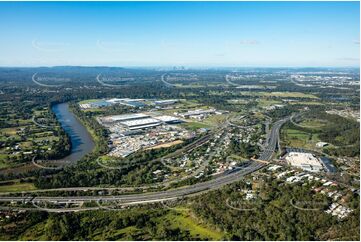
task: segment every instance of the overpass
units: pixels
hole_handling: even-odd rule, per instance
[[[267,164],[272,158],[273,153],[277,147],[279,139],[279,131],[281,127],[288,119],[288,118],[275,122],[271,130],[267,147],[260,155],[259,161],[253,160],[248,167],[239,168],[241,167],[223,173],[215,179],[185,187],[163,191],[146,193],[111,196],[40,196],[32,197],[10,196],[0,196],[0,202],[23,202],[27,200],[32,202],[34,204],[43,202],[62,203],[70,203],[89,202],[93,201],[97,202],[101,201],[106,202],[112,202],[116,201],[122,204],[139,204],[169,200],[190,196],[216,189],[239,180],[243,177],[260,169],[267,165]],[[72,208],[71,210],[63,209],[56,209],[54,210],[37,206],[38,209],[53,212],[81,211],[85,209],[80,209]],[[69,191],[69,188],[63,188]],[[2,207],[4,210],[6,207]]]

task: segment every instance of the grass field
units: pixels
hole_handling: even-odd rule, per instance
[[[295,105],[311,105],[309,106],[316,105],[325,105],[325,104],[320,102],[314,101],[294,101],[296,102],[291,102],[288,104]]]
[[[187,211],[182,212],[170,211],[159,217],[150,218],[155,227],[159,224],[167,225],[168,228],[174,229],[178,228],[182,231],[188,231],[191,236],[200,240],[220,240],[224,237],[224,233],[220,232],[201,223]],[[136,226],[129,226],[118,229],[111,229],[106,226],[104,227],[99,227],[88,232],[87,236],[87,240],[125,240],[129,241],[141,238],[144,240],[152,240],[151,233],[153,233]],[[27,229],[23,234],[19,236],[20,240],[50,240],[45,228],[51,227],[53,223],[48,219],[46,220],[34,225]],[[87,216],[80,220],[84,227],[85,225],[93,220]],[[53,234],[53,239],[56,239],[57,234]],[[82,230],[86,230],[85,226]],[[100,220],[105,218],[101,217]],[[108,213],[112,213],[109,210]]]
[[[228,115],[223,114],[221,115],[212,115],[203,120],[203,123],[207,125],[213,126],[217,126],[225,122]]]
[[[320,141],[317,135],[315,134],[307,133],[299,130],[291,129],[285,129],[287,130],[283,130],[283,139],[285,142],[287,146],[299,148],[314,149],[316,144],[316,143]]]
[[[241,92],[242,95],[255,96],[272,97],[297,98],[307,98],[318,99],[318,97],[312,94],[308,94],[299,92],[250,92],[246,91],[248,92]]]
[[[233,104],[245,104],[249,103],[250,100],[244,99],[230,99],[232,100],[227,100],[228,103]]]
[[[282,104],[282,102],[281,101],[273,100],[271,100],[262,98],[258,100],[258,106],[262,107],[266,107],[276,104]]]
[[[191,121],[192,122],[188,122],[181,124],[181,125],[187,129],[196,130],[200,128],[210,128],[210,125],[208,125],[204,123],[197,122]]]
[[[8,156],[5,154],[1,154],[1,150],[0,152],[0,169],[3,168],[9,167],[9,164],[6,162],[4,161],[6,160]]]
[[[307,127],[317,128],[321,128],[325,126],[327,121],[315,119],[305,119],[307,120],[303,120],[300,124],[299,122],[299,125]]]
[[[243,157],[235,154],[231,154],[233,155],[230,155],[230,158],[234,160],[244,162],[249,161],[249,159]]]
[[[33,183],[14,183],[16,184],[6,185],[0,185],[0,192],[12,192],[25,191],[34,190],[36,189]]]
[[[102,99],[87,99],[89,100],[84,100],[79,102],[79,104],[83,104],[88,103],[96,102]]]
[[[182,230],[188,230],[192,236],[196,236],[200,237],[201,240],[220,240],[222,239],[224,235],[223,233],[210,228],[200,223],[192,216],[190,212],[183,210],[183,211],[175,213],[168,213],[166,217],[166,219],[170,221],[171,223],[171,227],[174,228],[179,228]]]
[[[174,145],[180,144],[184,142],[181,140],[176,140],[174,141],[161,144],[151,147],[150,147],[145,150],[156,149],[165,148],[170,147]]]
[[[1,129],[1,132],[5,134],[6,135],[10,135],[15,136],[17,131],[17,128],[8,128],[5,128]],[[18,128],[22,128],[23,127],[18,127]]]

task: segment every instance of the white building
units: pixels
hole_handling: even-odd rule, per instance
[[[296,152],[290,152],[286,155],[285,160],[291,165],[300,168],[307,171],[314,172],[318,172],[322,170],[323,168],[322,164],[314,155],[310,153]]]
[[[316,143],[316,145],[317,148],[322,148],[328,145],[328,143],[324,142],[320,142]]]
[[[172,100],[162,100],[154,101],[154,104],[157,105],[170,105],[175,103],[179,101],[175,99],[170,99]]]

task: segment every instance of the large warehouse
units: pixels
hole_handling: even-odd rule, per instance
[[[157,126],[161,124],[161,123],[158,119],[150,118],[144,118],[140,119],[130,120],[120,122],[120,124],[124,125],[125,126],[130,130],[133,130],[147,128]]]
[[[102,123],[114,124],[116,123],[121,125],[125,127],[129,130],[135,130],[148,128],[157,126],[165,123],[168,124],[173,124],[183,122],[183,121],[175,117],[166,115],[160,116],[155,116],[143,113],[137,113],[135,114],[117,115],[104,117],[100,119]]]
[[[143,113],[136,113],[134,114],[116,115],[104,117],[103,120],[103,121],[108,122],[121,122],[125,121],[134,120],[140,119],[149,118],[150,116]]]
[[[323,168],[322,164],[319,159],[314,156],[314,155],[310,153],[298,152],[290,152],[286,155],[285,160],[291,165],[300,168],[304,170],[314,172],[318,172],[322,170]]]

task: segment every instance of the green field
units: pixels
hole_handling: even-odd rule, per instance
[[[8,156],[6,154],[2,154],[2,153],[0,149],[0,169],[3,168],[9,167],[9,163],[4,160],[6,160]]]
[[[245,92],[241,92],[241,95],[255,96],[272,97],[297,98],[305,98],[318,99],[318,97],[312,94],[308,94],[299,92],[253,92],[247,91]]]
[[[296,101],[292,102],[289,102],[290,105],[304,105],[308,106],[319,105],[325,105],[325,104],[320,102],[314,101]]]
[[[83,104],[95,102],[102,100],[100,99],[87,99],[89,100],[84,100],[79,102],[79,104]]]
[[[304,127],[316,128],[320,128],[324,127],[327,123],[327,121],[315,119],[306,119],[299,123],[299,125],[303,126]]]
[[[0,185],[0,192],[12,192],[25,191],[34,190],[36,189],[33,183],[14,183],[16,184],[4,185]]]
[[[262,98],[258,100],[258,106],[262,107],[266,107],[271,106],[275,104],[282,104],[282,102],[280,101],[270,99],[266,99]]]
[[[285,141],[286,145],[292,147],[301,148],[314,149],[316,144],[316,143],[320,141],[317,135],[318,134],[313,134],[298,130],[292,129],[286,129],[282,131],[283,135],[283,140]]]
[[[165,219],[171,222],[171,227],[174,228],[178,228],[182,230],[187,230],[189,231],[191,236],[194,237],[198,237],[202,240],[221,240],[223,237],[225,235],[221,232],[214,229],[212,229],[198,222],[189,212],[185,211],[181,211],[176,214],[174,213],[170,213],[169,212]]]
[[[154,229],[165,228],[174,230],[178,229],[183,232],[188,231],[191,238],[202,240],[220,240],[224,237],[224,233],[219,231],[199,222],[198,220],[187,211],[178,212],[171,210],[158,217],[149,218]],[[99,226],[87,232],[86,240],[152,240],[152,236],[155,232],[149,231],[149,227],[137,226],[135,225],[123,227],[119,226],[119,229],[114,228],[114,224],[110,224],[109,226]],[[20,240],[55,240],[59,239],[58,232],[62,231],[66,228],[64,224],[60,230],[57,229],[58,223],[54,223],[54,219],[48,218],[49,219],[33,225],[21,234]],[[88,223],[95,223],[99,222],[104,223],[107,219],[107,213],[114,213],[109,211],[105,212],[102,211],[99,218],[91,218],[87,212],[78,214],[79,220],[82,226],[81,230],[86,231]],[[54,231],[50,234],[43,231],[47,230]],[[108,216],[114,220],[114,215],[110,215]],[[124,212],[119,212],[120,216]],[[162,234],[161,232],[157,232],[157,234]],[[77,240],[76,236],[73,240]],[[83,238],[80,240],[84,240],[84,236]]]
[[[250,100],[244,99],[230,99],[232,100],[227,100],[228,103],[233,104],[242,104],[242,105],[246,104],[250,102]]]
[[[187,129],[196,130],[200,128],[210,128],[210,125],[208,125],[204,123],[197,122],[191,121],[192,122],[188,122],[181,124],[181,125]]]
[[[204,124],[207,125],[213,126],[217,126],[225,122],[228,115],[224,114],[220,115],[212,115],[203,120]]]

